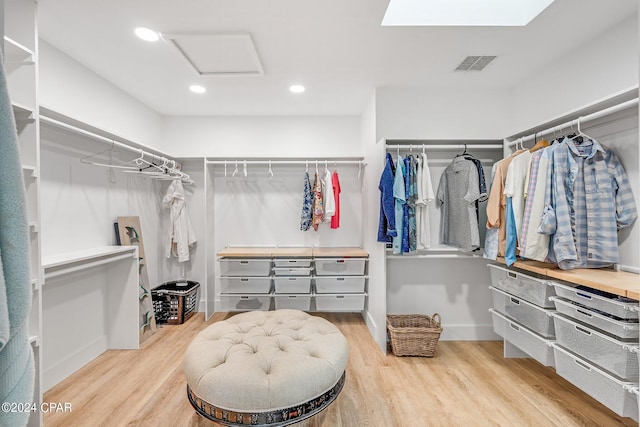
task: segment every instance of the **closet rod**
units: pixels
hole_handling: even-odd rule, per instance
[[[517,138],[513,141],[506,144],[507,147],[512,147],[521,142],[525,142],[541,136],[551,134],[555,131],[562,130],[563,128],[583,125],[588,122],[631,108],[638,105],[639,99],[635,98],[596,112],[588,115],[578,117],[577,119],[571,120],[559,125],[553,126],[530,135],[521,138]]]
[[[213,165],[222,165],[226,164],[230,166],[235,164],[236,162],[241,165],[245,164],[250,165],[307,165],[315,165],[315,163],[322,164],[327,163],[331,164],[352,165],[359,165],[363,166],[367,164],[362,160],[339,160],[325,159],[293,160],[248,160],[234,159],[232,160],[207,160],[206,163]]]
[[[92,132],[80,128],[54,119],[41,115],[40,116],[40,120],[47,123],[63,129],[71,131],[111,145],[119,149],[126,150],[139,155],[151,157],[163,162],[169,162],[174,161],[163,156],[156,155],[148,152],[114,140]]]
[[[387,150],[400,149],[412,149],[420,150],[423,148],[430,150],[445,150],[472,149],[504,149],[502,144],[450,144],[433,145],[425,144],[405,145],[387,144],[386,146]]]

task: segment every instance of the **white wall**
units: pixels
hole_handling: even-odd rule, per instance
[[[495,89],[491,90],[481,90],[463,89],[457,90],[433,88],[377,88],[376,93],[376,140],[383,139],[502,139],[509,124],[512,119],[508,91]]]
[[[39,40],[39,102],[42,106],[97,128],[144,146],[158,149],[162,139],[162,117],[157,113],[65,54],[44,41]]]
[[[332,117],[328,116],[309,117],[301,116],[249,116],[247,117],[167,117],[164,122],[164,143],[163,150],[177,157],[265,157],[269,158],[280,157],[300,157],[304,158],[315,157],[360,156],[359,118],[355,116]]]
[[[550,64],[541,64],[533,70],[530,76],[516,85],[512,91],[510,101],[514,115],[504,136],[514,134],[530,128],[609,97],[614,94],[638,85],[639,78],[638,57],[639,48],[638,31],[638,16],[633,16],[607,32],[585,43],[566,56],[557,59]]]

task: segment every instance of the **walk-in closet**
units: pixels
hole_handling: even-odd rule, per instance
[[[0,427],[125,425],[482,426],[635,426],[640,418],[640,263],[639,8],[636,0],[550,0],[515,2],[292,1],[97,2],[1,0],[3,45],[0,97]]]

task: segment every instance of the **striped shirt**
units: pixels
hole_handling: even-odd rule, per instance
[[[555,257],[561,269],[588,268],[598,268],[618,262],[618,230],[630,226],[637,217],[637,212],[634,199],[628,178],[619,160],[612,151],[601,146],[597,141],[590,139],[577,146],[573,140],[566,138],[553,152],[550,166],[552,179],[549,187],[551,204],[546,206],[541,227],[545,233],[552,234]]]
[[[544,151],[545,150],[538,150],[531,155],[530,165],[526,180],[525,191],[526,202],[523,217],[521,239],[520,237],[519,246],[520,254],[524,255],[526,244],[529,225],[531,218],[532,209],[535,190],[538,177],[538,169],[541,157]]]

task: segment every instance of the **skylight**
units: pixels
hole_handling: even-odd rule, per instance
[[[481,1],[475,0],[390,0],[387,10],[381,24],[383,26],[525,26],[550,5],[555,0],[485,0]]]

